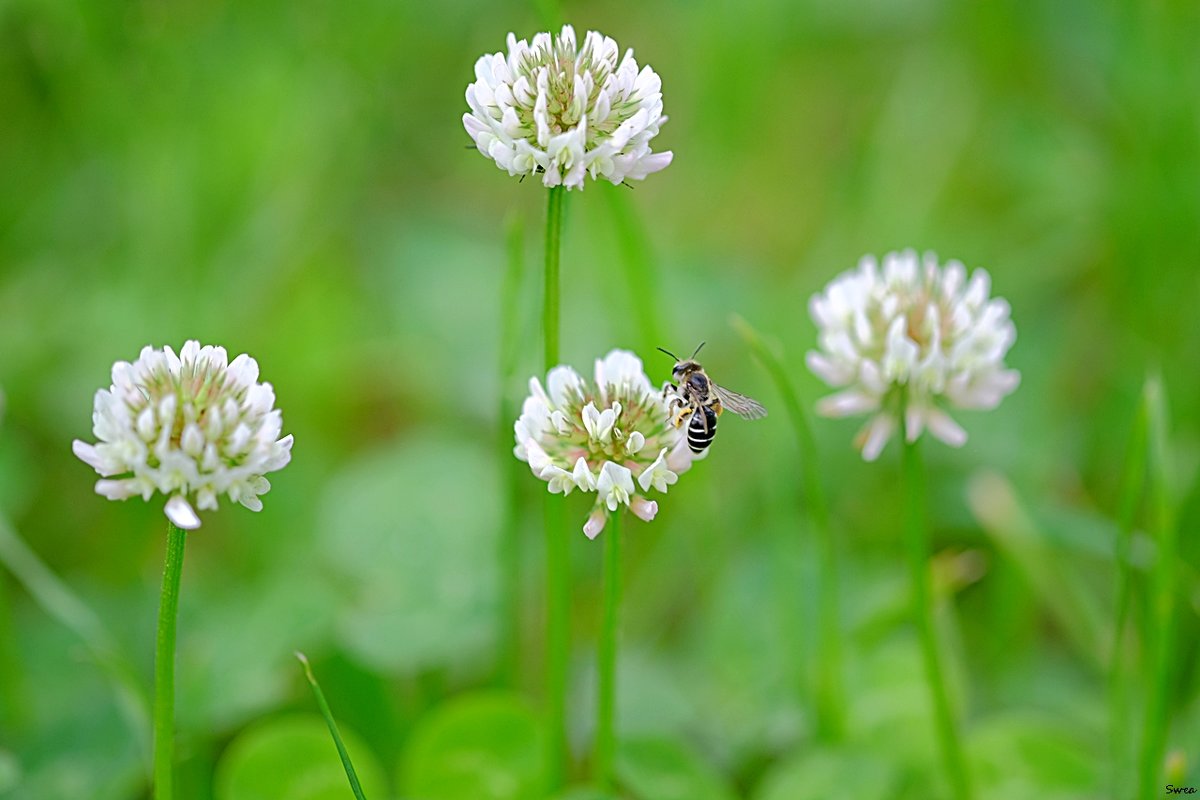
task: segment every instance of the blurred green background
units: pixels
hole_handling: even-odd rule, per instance
[[[863,254],[913,246],[989,270],[1019,329],[1008,363],[1022,371],[1022,387],[991,414],[959,414],[971,438],[962,450],[928,445],[940,612],[977,783],[988,798],[1128,797],[1121,757],[1140,743],[1138,699],[1110,742],[1109,687],[1117,497],[1142,380],[1160,370],[1171,400],[1171,498],[1181,532],[1180,659],[1170,690],[1172,781],[1200,785],[1197,607],[1200,353],[1200,14],[1195,3],[768,0],[758,3],[568,2],[566,19],[609,34],[661,74],[669,119],[655,145],[676,152],[673,166],[632,189],[593,185],[569,198],[563,273],[564,359],[583,370],[614,345],[637,349],[657,382],[671,367],[654,345],[682,351],[707,338],[706,364],[722,383],[760,398],[776,412],[758,424],[725,423],[711,457],[670,492],[653,524],[628,522],[619,705],[623,791],[639,800],[925,798],[943,795],[899,548],[896,444],[870,466],[849,445],[859,421],[818,422],[821,468],[843,557],[842,596],[850,739],[835,747],[814,738],[815,553],[803,522],[794,439],[774,388],[727,323],[735,311],[778,342],[808,403],[824,392],[802,363],[815,338],[807,298]],[[546,192],[533,180],[519,184],[471,149],[460,120],[475,58],[545,26],[525,3],[134,2],[0,2],[0,384],[7,399],[0,435],[0,513],[101,619],[148,687],[165,528],[160,501],[109,503],[93,493],[94,473],[71,455],[70,440],[90,437],[91,398],[116,360],[191,337],[256,356],[296,439],[293,463],[273,478],[261,515],[226,507],[189,538],[178,643],[181,798],[347,798],[348,788],[291,651],[309,652],[372,798],[527,798],[539,775],[541,483],[498,452],[528,377],[538,372],[539,238]],[[145,799],[144,750],[109,678],[76,636],[0,569],[0,797]],[[581,758],[589,743],[600,550],[574,531],[588,505],[568,499],[575,573],[572,739]],[[506,645],[498,552],[509,478],[520,493],[522,613],[514,696],[493,692]],[[500,379],[501,285],[509,226],[525,231],[515,375]],[[489,777],[477,788],[432,793],[438,762],[457,746]]]

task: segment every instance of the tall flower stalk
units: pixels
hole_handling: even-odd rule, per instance
[[[282,420],[271,385],[258,382],[259,368],[255,360],[244,354],[230,361],[224,348],[187,341],[178,355],[168,346],[158,351],[146,346],[135,363],[117,362],[112,369],[112,385],[95,393],[93,419],[97,444],[74,441],[73,452],[101,475],[95,491],[108,499],[123,500],[139,494],[147,501],[157,492],[168,498],[163,508],[169,524],[156,647],[153,723],[154,743],[154,791],[156,800],[173,798],[175,649],[179,599],[186,531],[201,527],[198,511],[216,509],[222,496],[257,512],[263,507],[260,497],[271,488],[264,474],[283,468],[290,460],[293,436],[280,437]]]
[[[186,534],[172,522],[168,522],[168,537],[156,640],[154,706],[153,718],[154,740],[154,783],[156,800],[169,800],[173,795],[173,774],[175,747],[174,716],[175,690],[175,656],[179,595]]]
[[[957,721],[948,692],[934,619],[934,603],[930,574],[926,477],[919,450],[919,442],[911,441],[905,436],[902,457],[902,482],[904,501],[904,540],[911,581],[912,614],[916,623],[927,683],[934,711],[935,730],[944,768],[956,798],[963,800],[972,796],[968,770]]]
[[[818,644],[816,656],[816,702],[819,733],[826,739],[836,741],[844,735],[845,717],[845,700],[842,679],[843,669],[842,640],[838,594],[840,568],[837,547],[830,530],[827,504],[819,473],[819,457],[809,417],[799,399],[787,369],[755,329],[740,317],[733,317],[732,324],[773,379],[784,402],[796,436],[800,460],[801,485],[810,529],[817,548],[819,565],[818,584]]]
[[[577,490],[597,495],[592,509],[582,526],[583,534],[594,540],[625,507],[646,523],[657,516],[659,505],[647,496],[653,491],[664,495],[697,456],[690,451],[683,430],[671,424],[667,398],[652,386],[639,358],[629,351],[615,350],[596,362],[591,382],[568,366],[557,366],[548,371],[544,387],[538,377],[530,380],[530,393],[514,426],[515,454],[536,477],[546,482],[549,493],[567,495]],[[612,714],[616,652],[614,638],[602,634],[600,669],[603,691],[598,713],[597,764],[610,764],[614,738]],[[546,505],[548,558],[562,558],[563,571],[549,570],[550,589],[562,591],[558,580],[565,580],[567,539],[563,532],[562,503],[551,497]],[[617,543],[608,542],[605,553],[606,601],[603,628],[615,638],[617,586]],[[558,667],[567,649],[552,649],[558,643],[551,637],[550,668]],[[550,637],[559,629],[552,623],[561,622],[566,633],[565,619],[551,618]]]
[[[971,784],[958,726],[945,683],[941,647],[937,639],[929,567],[929,536],[926,501],[926,478],[917,443],[925,429],[950,446],[963,446],[968,436],[946,409],[992,409],[1019,384],[1019,373],[1006,367],[1003,359],[1017,336],[1008,305],[1003,299],[989,297],[990,277],[983,269],[970,274],[957,260],[940,266],[933,253],[920,257],[911,250],[887,255],[881,265],[871,256],[862,259],[857,269],[841,274],[810,301],[810,312],[819,329],[819,349],[808,354],[809,369],[840,392],[822,400],[817,409],[826,416],[872,415],[856,441],[865,460],[874,461],[897,431],[902,438],[903,521],[905,549],[912,582],[912,604],[933,710],[943,769],[956,798],[970,798]]]
[[[601,788],[611,790],[615,788],[614,768],[616,745],[616,685],[620,592],[620,510],[612,516],[610,531],[605,536],[602,571],[603,593],[601,625],[598,647],[597,682],[597,714],[594,767],[597,781]]]
[[[578,43],[573,26],[564,25],[558,34],[538,33],[530,41],[507,35],[507,52],[487,53],[475,62],[475,80],[468,85],[465,96],[469,111],[463,115],[463,125],[479,152],[513,177],[539,176],[548,189],[543,297],[544,366],[548,371],[559,363],[560,309],[560,253],[565,189],[583,189],[588,178],[619,184],[641,179],[666,167],[673,160],[670,152],[653,153],[650,144],[664,121],[660,78],[649,66],[639,66],[630,49],[622,56],[615,40],[591,30]],[[568,610],[570,599],[569,551],[559,505],[550,501],[545,508],[547,635],[547,710],[551,790],[560,788],[566,757],[566,693],[570,643]]]
[[[561,505],[550,498],[545,499],[544,531],[546,558],[546,575],[547,635],[546,639],[547,703],[550,788],[563,786],[563,772],[567,759],[566,706],[570,649],[570,573],[569,540],[565,533]],[[543,297],[543,363],[547,372],[559,363],[560,317],[560,260],[565,191],[561,185],[548,189],[547,200]]]

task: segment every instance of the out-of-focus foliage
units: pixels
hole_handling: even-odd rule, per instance
[[[460,121],[474,59],[542,26],[533,3],[133,2],[11,0],[0,7],[0,450],[0,512],[107,624],[148,686],[165,525],[157,506],[103,501],[69,443],[90,433],[91,398],[116,360],[191,337],[255,355],[296,440],[293,463],[275,477],[261,514],[225,507],[188,538],[179,632],[180,798],[317,798],[349,791],[286,788],[304,763],[322,787],[341,770],[332,743],[321,749],[311,700],[290,653],[308,651],[373,797],[517,797],[540,780],[537,715],[515,704],[489,709],[477,694],[498,674],[500,469],[520,472],[522,638],[516,692],[540,702],[540,484],[496,455],[498,392],[515,398],[539,365],[537,259],[545,189],[514,181],[470,149]],[[1172,401],[1173,500],[1180,508],[1181,647],[1167,748],[1184,756],[1176,783],[1200,784],[1196,601],[1200,382],[1197,266],[1200,262],[1200,9],[1189,3],[899,1],[715,3],[567,3],[566,19],[610,34],[663,76],[667,123],[659,139],[676,162],[632,189],[596,185],[569,197],[563,269],[563,354],[580,369],[615,345],[638,349],[657,381],[671,366],[653,347],[683,350],[706,338],[705,363],[721,382],[779,408],[771,386],[726,323],[733,311],[779,342],[805,399],[823,391],[802,365],[814,336],[806,299],[862,254],[912,246],[990,269],[995,293],[1011,301],[1019,338],[1009,357],[1024,383],[996,412],[962,417],[971,438],[962,450],[927,446],[941,616],[975,775],[985,798],[1102,796],[1113,783],[1106,667],[1112,623],[1116,499],[1139,389],[1149,369],[1160,370]],[[710,458],[670,492],[653,524],[629,521],[620,672],[621,784],[635,798],[933,797],[942,791],[900,558],[895,447],[867,466],[849,446],[857,422],[818,422],[821,468],[841,549],[850,741],[818,745],[812,716],[815,552],[803,524],[793,440],[782,412],[759,423],[724,422]],[[143,747],[88,650],[0,569],[0,798],[147,798]],[[591,734],[590,659],[598,623],[599,549],[574,532],[572,738],[581,762]],[[517,372],[503,381],[497,366],[506,215],[523,218],[529,266],[520,292]],[[449,754],[506,752],[486,789]],[[1117,748],[1130,754],[1141,738],[1137,698]],[[620,264],[632,238],[644,244],[632,286]],[[587,506],[572,496],[567,517],[581,524]],[[1134,561],[1147,565],[1153,551],[1139,535]]]

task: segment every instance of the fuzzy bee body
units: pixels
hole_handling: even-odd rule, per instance
[[[710,446],[716,434],[718,416],[726,409],[748,419],[757,419],[766,416],[766,411],[761,404],[751,398],[726,389],[711,380],[700,364],[693,359],[705,343],[702,342],[690,359],[682,360],[665,350],[658,348],[677,360],[671,374],[678,383],[669,383],[664,386],[664,396],[671,395],[672,424],[677,428],[682,426],[684,420],[689,421],[686,432],[688,444],[693,453],[700,454]]]

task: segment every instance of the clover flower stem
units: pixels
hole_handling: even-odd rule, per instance
[[[302,653],[297,651],[295,655],[302,667],[306,679],[310,685],[320,711],[326,722],[347,776],[352,791],[357,800],[366,800],[357,775],[348,752],[345,746],[327,701],[317,681],[306,656]]]
[[[547,610],[546,673],[548,737],[548,784],[553,791],[564,786],[567,757],[566,718],[566,701],[570,646],[569,611],[570,598],[569,543],[563,520],[563,505],[561,499],[548,494],[545,499],[545,524],[547,567],[546,598]]]
[[[516,468],[512,458],[512,427],[509,421],[516,416],[508,389],[513,379],[517,354],[519,291],[524,270],[524,227],[522,216],[514,214],[508,218],[506,237],[506,268],[501,291],[501,318],[498,368],[501,390],[498,394],[497,444],[503,504],[500,535],[501,595],[499,628],[502,633],[497,663],[497,679],[502,686],[513,687],[520,671],[521,637],[520,578],[520,534],[518,520],[519,495]]]
[[[1168,486],[1167,424],[1164,391],[1160,377],[1152,377],[1146,382],[1145,399],[1147,410],[1149,454],[1148,487],[1149,527],[1157,545],[1155,563],[1150,579],[1147,640],[1152,672],[1146,705],[1140,761],[1139,798],[1155,798],[1161,791],[1160,779],[1164,770],[1164,754],[1170,717],[1168,708],[1169,696],[1174,686],[1177,615],[1176,611],[1177,557],[1177,539]]]
[[[657,266],[653,257],[645,229],[626,196],[627,190],[620,186],[606,186],[605,190],[618,244],[619,262],[623,269],[631,304],[642,343],[648,347],[655,346],[662,341],[659,326],[661,306],[658,301],[659,287]]]
[[[559,186],[548,189],[546,225],[543,313],[544,359],[546,371],[559,364],[560,292],[560,262],[563,209],[566,190]]]
[[[154,737],[154,800],[173,800],[175,668],[175,650],[179,592],[186,533],[168,521],[168,539],[160,605],[155,666],[155,684],[153,721]]]
[[[616,745],[615,710],[618,633],[618,618],[620,599],[620,530],[621,510],[611,515],[611,521],[603,535],[605,539],[603,554],[603,607],[598,649],[598,698],[595,749],[595,767],[596,781],[601,788],[611,790],[615,788],[614,768]]]
[[[800,460],[802,488],[809,525],[817,547],[820,570],[818,578],[818,649],[816,661],[818,731],[825,740],[837,741],[844,735],[845,719],[845,701],[842,680],[843,670],[842,639],[838,598],[839,560],[836,544],[830,532],[827,504],[819,473],[819,458],[810,420],[783,363],[754,328],[741,317],[735,316],[730,322],[751,349],[752,353],[772,378],[782,398],[797,439]]]
[[[566,731],[566,699],[570,644],[569,618],[570,596],[569,540],[564,526],[561,502],[553,496],[546,496],[545,516],[547,636],[546,647],[549,788],[555,791],[563,786],[567,754]],[[566,190],[561,186],[548,189],[546,224],[543,322],[544,358],[547,371],[559,363],[560,288],[559,275],[563,210]]]
[[[940,649],[935,632],[930,573],[927,516],[926,479],[918,442],[908,442],[907,430],[902,430],[903,446],[902,459],[905,541],[912,582],[913,615],[917,626],[927,681],[933,705],[935,726],[944,768],[952,790],[952,796],[958,800],[966,800],[972,796],[964,752],[943,674]],[[902,427],[905,415],[901,413]]]
[[[1119,494],[1117,515],[1118,527],[1114,556],[1116,566],[1115,615],[1109,676],[1111,769],[1111,782],[1114,800],[1132,796],[1131,780],[1133,771],[1128,733],[1133,675],[1133,665],[1126,647],[1126,633],[1132,602],[1134,576],[1131,559],[1132,538],[1138,504],[1143,488],[1147,456],[1147,401],[1144,393],[1136,408],[1134,423]]]

